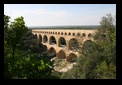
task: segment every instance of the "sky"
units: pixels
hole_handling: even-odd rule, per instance
[[[15,18],[22,16],[24,17],[24,19],[26,26],[55,26],[78,25],[99,25],[99,23],[102,17],[106,15],[107,13],[111,13],[114,17],[116,13],[116,4],[4,4],[4,14],[9,16],[12,18],[9,20],[14,21]]]

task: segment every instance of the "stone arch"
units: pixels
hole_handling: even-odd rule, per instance
[[[62,47],[66,46],[66,41],[64,37],[60,37],[59,39],[58,46],[61,47]]]
[[[63,35],[63,32],[61,32],[61,35]]]
[[[76,54],[72,53],[69,53],[71,54],[67,57],[66,58],[67,63],[68,62],[72,62],[76,61],[77,57],[78,58]]]
[[[58,35],[60,35],[60,32],[58,32]]]
[[[71,35],[75,36],[75,33],[74,33]]]
[[[92,34],[90,33],[89,32],[88,37],[92,37]]]
[[[64,51],[62,50],[61,50],[57,53],[57,57],[60,58],[66,58],[66,55]]]
[[[49,50],[48,49],[46,45],[43,46],[44,50],[45,51]]]
[[[71,35],[70,31],[68,34],[69,35]]]
[[[48,56],[51,57],[55,57],[56,55],[56,51],[52,46],[48,51]]]
[[[37,40],[37,34],[36,34],[34,36]]]
[[[39,41],[42,42],[42,36],[43,35],[39,34]]]
[[[87,35],[84,33],[83,32],[82,37],[85,37]]]
[[[80,36],[80,33],[77,33],[77,36]]]
[[[43,38],[43,42],[46,43],[48,42],[48,39],[46,35],[44,35]]]
[[[54,33],[57,34],[57,32]]]
[[[65,34],[66,35],[67,35],[66,31]]]
[[[83,43],[82,50],[83,54],[87,54],[87,53],[91,51],[89,50],[94,50],[96,48],[96,44],[91,40],[85,40]]]
[[[93,40],[89,39],[82,42],[84,43],[82,44],[92,42],[93,44]]]
[[[49,39],[49,44],[57,44],[56,40],[54,36],[51,36]]]
[[[68,46],[69,50],[75,50],[79,48],[79,44],[77,40],[78,39],[72,38],[69,40],[69,48]]]

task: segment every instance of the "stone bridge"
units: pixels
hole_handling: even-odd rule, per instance
[[[67,61],[72,61],[75,57],[79,57],[79,52],[78,54],[79,47],[83,47],[82,46],[85,41],[89,40],[93,41],[93,35],[94,35],[96,30],[82,30],[74,29],[76,30],[64,29],[33,29],[32,32],[39,40],[40,38],[40,43],[41,41],[44,46],[45,44],[45,48],[46,47],[49,54],[51,55],[55,55],[57,57],[62,58],[66,58]]]

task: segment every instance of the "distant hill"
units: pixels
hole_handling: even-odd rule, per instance
[[[83,26],[78,25],[76,26],[30,26],[27,28],[32,29],[96,29],[100,26],[98,25],[81,25]]]

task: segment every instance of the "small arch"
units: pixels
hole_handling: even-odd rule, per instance
[[[69,62],[75,62],[77,59],[77,55],[73,53],[69,53],[71,54],[67,57],[66,56],[66,61]]]
[[[71,35],[75,36],[75,33],[74,33]]]
[[[52,35],[52,32],[51,33]]]
[[[61,35],[63,35],[63,32],[61,32]]]
[[[80,36],[80,33],[78,33],[77,36]]]
[[[54,35],[54,32],[53,33]]]
[[[85,37],[87,35],[84,33],[83,32],[82,37]]]
[[[66,58],[66,55],[64,51],[62,50],[60,50],[57,54],[57,56],[55,57],[62,58]]]
[[[66,31],[65,34],[66,35],[67,35]]]
[[[60,35],[60,32],[57,33]]]
[[[49,44],[56,44],[56,40],[54,36],[51,36],[49,40]]]
[[[70,31],[68,34],[69,35],[71,35]]]
[[[89,32],[88,37],[92,37],[92,34],[90,33]]]
[[[57,34],[57,32],[54,33]]]
[[[47,43],[48,41],[48,39],[46,35],[44,35],[43,40],[44,43]]]

